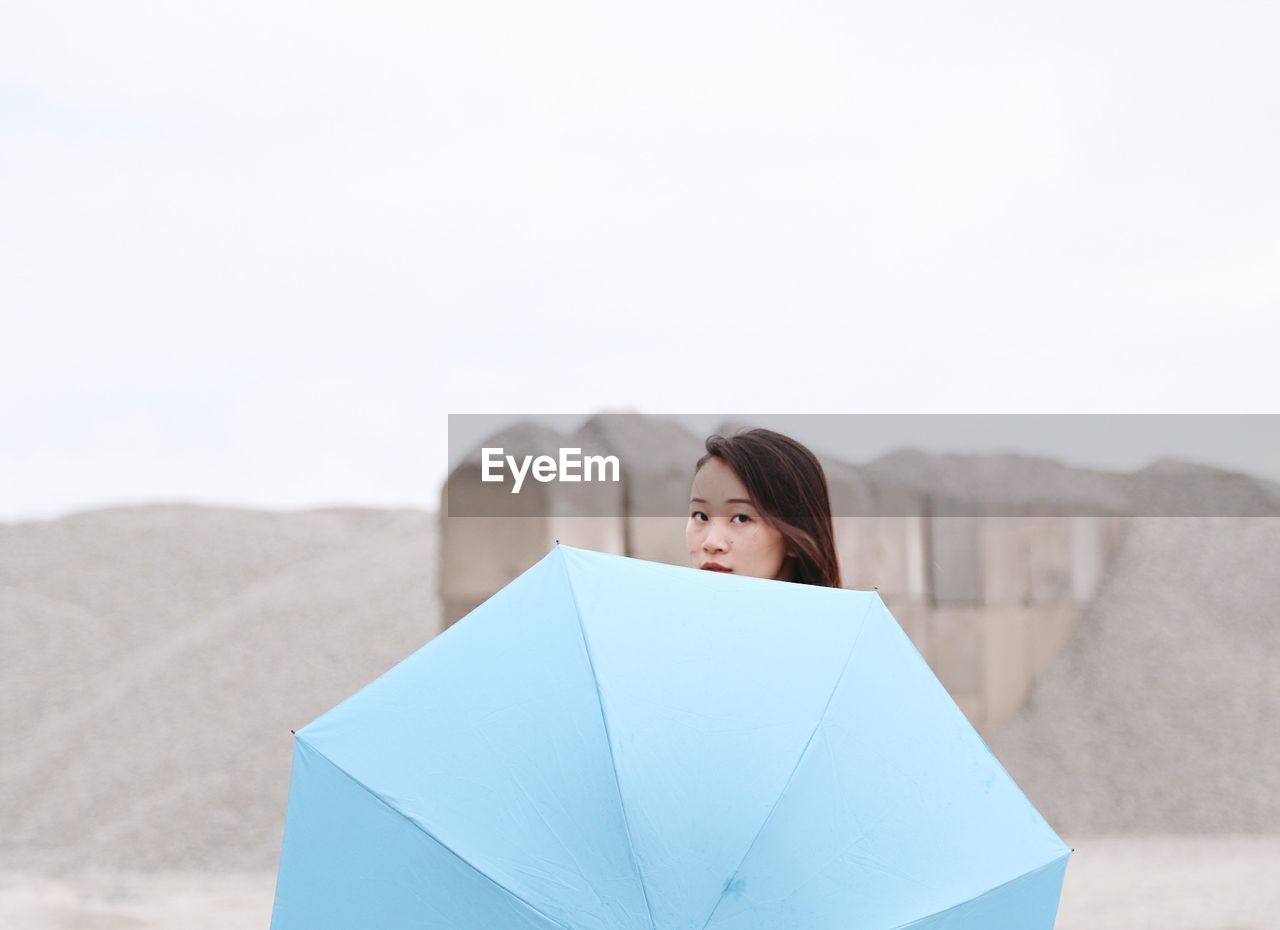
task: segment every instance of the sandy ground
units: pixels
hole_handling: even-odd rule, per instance
[[[1280,835],[1276,836],[1108,836],[1068,838],[1075,850],[1068,870],[1057,925],[1058,930],[1273,930],[1280,925]],[[89,873],[58,879],[9,872],[0,875],[0,927],[31,930],[263,930],[269,923],[274,885],[274,874],[204,875],[193,873],[121,874]]]

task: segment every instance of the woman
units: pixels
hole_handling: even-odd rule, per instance
[[[695,568],[801,583],[841,587],[840,572],[835,548],[829,494],[825,475],[817,458],[801,443],[768,429],[753,429],[727,437],[712,434],[705,442],[706,452],[695,465],[686,535],[691,561]]]

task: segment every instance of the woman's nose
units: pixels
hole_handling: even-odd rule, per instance
[[[703,548],[708,551],[724,551],[727,547],[726,543],[722,535],[722,531],[712,527],[708,531],[703,543]]]

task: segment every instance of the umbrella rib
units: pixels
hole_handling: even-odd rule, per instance
[[[562,550],[560,559],[570,594],[596,692],[608,750],[629,850],[643,897],[649,922],[650,930],[657,930],[643,875],[639,865],[630,829],[630,823],[620,785],[620,780],[613,750],[612,739],[603,705],[603,698],[583,620],[573,580]]]
[[[699,930],[706,930],[725,897],[727,889],[742,867],[786,793],[824,719],[849,667],[857,645],[868,623],[871,610],[878,599],[877,595],[869,601],[863,614],[846,659],[820,714],[784,785],[730,877],[707,918]]]
[[[1053,866],[1070,856],[1069,852],[987,890],[981,894],[927,915],[896,926],[889,930],[907,930],[922,923],[987,897],[1007,887]]]
[[[305,740],[296,733],[295,738],[358,787],[367,793],[380,803],[398,815],[473,872],[513,899],[522,904],[539,917],[561,930],[573,930],[569,927],[557,921],[537,908],[528,901],[489,875],[430,832],[424,826],[370,787],[362,782],[335,762],[311,743]]]

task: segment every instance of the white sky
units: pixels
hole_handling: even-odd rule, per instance
[[[1043,3],[922,4],[602,3],[15,3],[0,14],[0,520],[42,516],[111,503],[161,499],[283,507],[340,502],[434,506],[446,466],[446,413],[641,411],[876,412],[1280,412],[1280,55],[1280,9],[1273,4]]]

